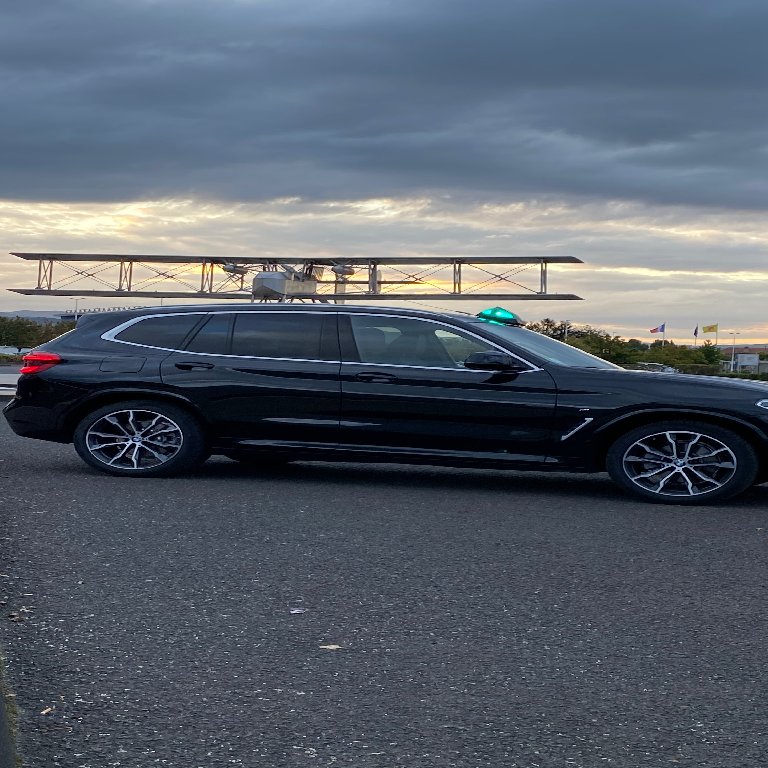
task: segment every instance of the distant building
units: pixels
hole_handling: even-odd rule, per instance
[[[768,355],[768,344],[736,344],[717,344],[722,357],[722,366],[725,371],[731,371],[732,364],[734,372],[755,373],[768,373],[768,359],[759,359],[763,356]]]
[[[759,354],[764,355],[768,354],[768,344],[736,344],[735,347],[731,344],[726,344],[722,343],[717,345],[717,347],[723,355],[728,355],[729,357],[734,349],[736,354]]]

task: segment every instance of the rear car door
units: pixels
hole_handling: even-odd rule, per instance
[[[317,444],[332,445],[337,443],[340,405],[339,356],[336,313],[327,311],[260,310],[211,313],[186,343],[184,350],[172,352],[162,363],[161,374],[164,384],[196,403],[212,425],[218,442],[225,445]]]
[[[553,435],[552,426],[556,400],[556,387],[549,373],[531,364],[521,373],[496,373],[463,368],[463,361],[470,353],[503,349],[465,329],[431,319],[378,314],[350,313],[339,315],[342,346],[342,374],[341,443],[357,449],[439,456],[490,458],[510,463],[541,462],[549,453]]]

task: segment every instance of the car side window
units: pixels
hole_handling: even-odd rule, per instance
[[[494,350],[493,346],[458,330],[434,323],[414,318],[403,318],[369,315],[350,315],[351,327],[360,362],[365,363],[428,367],[461,368],[466,357],[473,352]]]
[[[186,347],[186,351],[206,354],[221,355],[229,353],[230,332],[233,313],[217,313],[209,316],[205,323],[195,334]]]
[[[464,360],[471,354],[476,352],[497,351],[499,350],[477,338],[465,335],[458,332],[443,328],[438,327],[435,334],[451,358],[458,367],[463,367]]]
[[[321,344],[323,319],[320,313],[286,312],[259,312],[245,312],[236,314],[232,342],[231,354],[241,356],[311,360],[323,359]]]
[[[126,328],[114,336],[115,340],[151,347],[167,349],[182,349],[186,338],[201,319],[201,313],[191,313],[176,315],[161,315],[144,318]]]

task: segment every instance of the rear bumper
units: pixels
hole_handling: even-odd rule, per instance
[[[12,430],[21,436],[57,442],[71,442],[71,429],[68,425],[66,415],[71,412],[72,405],[84,396],[81,389],[67,385],[53,385],[40,375],[21,376],[18,380],[16,393],[3,409],[3,414]]]
[[[46,408],[26,405],[17,398],[13,398],[3,409],[3,414],[13,432],[20,436],[56,442],[71,442],[71,436],[62,427],[50,408]]]

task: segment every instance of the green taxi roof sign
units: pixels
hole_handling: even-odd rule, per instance
[[[514,313],[502,307],[494,307],[482,311],[476,315],[478,318],[486,322],[504,325],[519,326],[523,324],[521,318]]]

